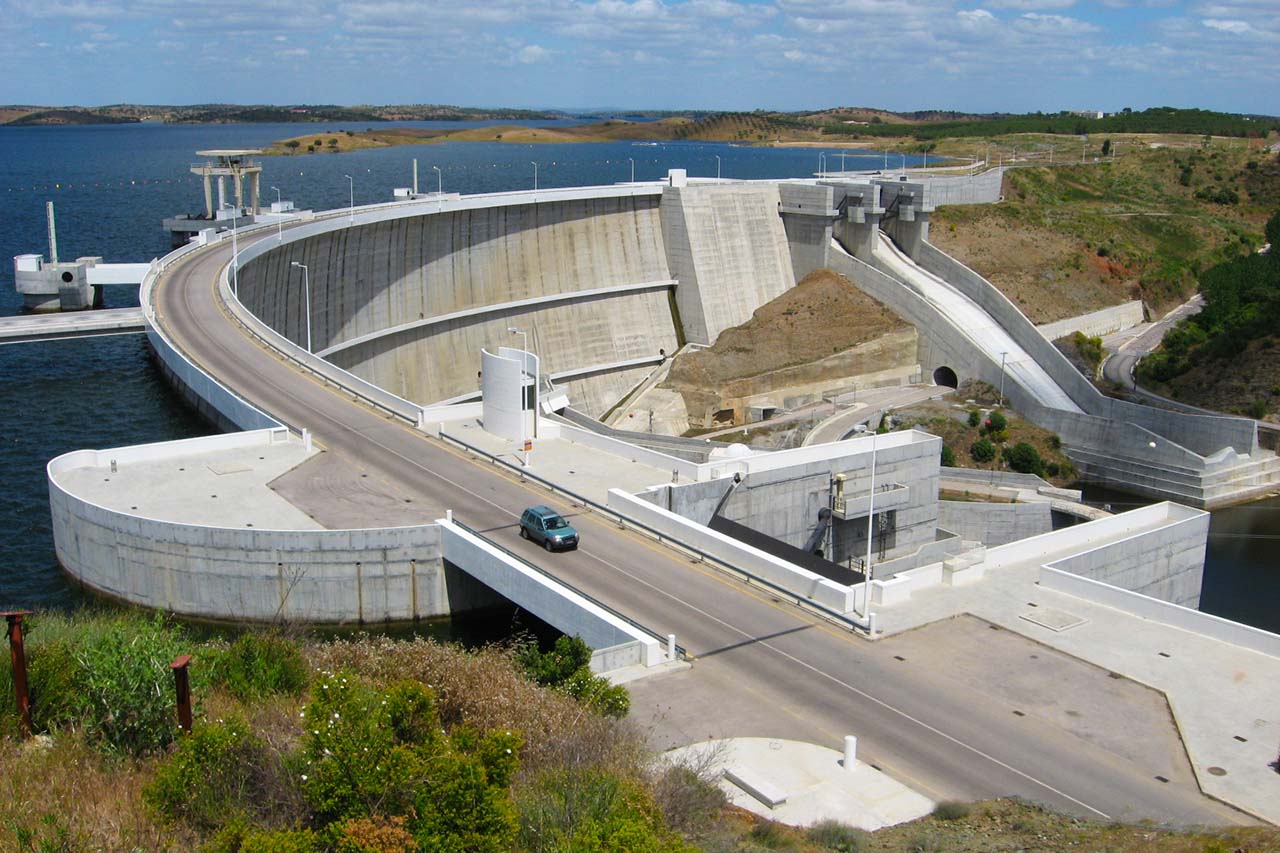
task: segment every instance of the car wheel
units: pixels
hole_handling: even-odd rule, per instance
[[[546,539],[543,543],[545,549],[550,553],[553,549],[552,543],[550,539]]]
[[[529,537],[527,530],[523,527],[520,527],[519,532],[520,537],[527,540]]]

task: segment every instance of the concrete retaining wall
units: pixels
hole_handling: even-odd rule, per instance
[[[1049,564],[1050,569],[1089,579],[1106,585],[1193,609],[1198,607],[1209,522],[1209,514],[1165,503],[1170,524],[1153,533],[1143,533],[1076,554]]]
[[[780,199],[778,184],[769,182],[746,184],[716,184],[665,188],[661,204],[661,226],[671,277],[677,279],[676,300],[686,340],[711,345],[723,330],[744,323],[758,307],[782,294],[796,283],[787,238],[778,210]]]
[[[1053,529],[1050,503],[1016,503],[1012,504],[939,500],[937,525],[958,534],[962,539],[981,542],[989,547],[1002,545],[1021,539],[1049,532]]]
[[[608,494],[608,507],[620,514],[633,519],[680,543],[706,553],[748,575],[768,582],[794,595],[814,601],[830,609],[843,613],[852,612],[855,603],[854,592],[850,587],[841,585],[733,539],[617,489],[611,489]]]
[[[1145,318],[1141,300],[1135,300],[1075,317],[1037,326],[1044,339],[1053,341],[1078,331],[1088,336],[1102,336],[1134,327],[1144,322]]]
[[[213,527],[164,521],[104,508],[69,493],[57,483],[58,473],[113,458],[125,461],[199,449],[249,445],[270,440],[270,430],[105,451],[78,451],[55,458],[47,465],[55,548],[60,563],[75,578],[97,592],[128,603],[196,617],[238,621],[292,620],[301,622],[334,623],[404,621],[494,604],[497,598],[468,578],[447,573],[440,560],[440,532],[435,524],[385,529],[296,531]]]
[[[1001,200],[1004,168],[994,168],[975,175],[931,176],[911,176],[912,181],[926,184],[929,203],[934,206],[995,203]]]
[[[437,525],[441,536],[443,557],[449,563],[462,567],[471,576],[570,636],[579,635],[592,649],[611,650],[611,655],[598,665],[602,668],[615,669],[633,664],[656,665],[662,661],[662,648],[656,637],[631,624],[484,539],[447,520],[440,520]]]

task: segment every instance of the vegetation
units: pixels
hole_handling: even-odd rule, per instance
[[[1204,271],[1198,281],[1205,303],[1202,312],[1181,322],[1165,336],[1161,348],[1138,363],[1138,376],[1143,383],[1155,385],[1171,384],[1180,399],[1213,401],[1209,398],[1221,384],[1241,381],[1241,373],[1257,373],[1240,360],[1248,354],[1248,361],[1270,361],[1270,352],[1280,340],[1280,254],[1275,249],[1265,254],[1253,253],[1226,261]],[[1263,385],[1244,385],[1245,394],[1236,398],[1234,409],[1257,418],[1280,409],[1280,400],[1272,393],[1275,373],[1256,377]],[[1265,228],[1268,241],[1280,240],[1280,209],[1269,218]],[[1175,382],[1185,376],[1189,381]]]

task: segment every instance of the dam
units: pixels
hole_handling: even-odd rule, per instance
[[[850,636],[884,639],[963,609],[1083,659],[1136,675],[1177,697],[1178,717],[1204,722],[1189,733],[1195,767],[1238,766],[1228,777],[1197,776],[1206,791],[1270,815],[1259,774],[1228,756],[1214,734],[1237,729],[1270,699],[1276,638],[1196,612],[1207,517],[1171,502],[989,547],[940,531],[938,439],[917,431],[865,436],[774,453],[602,429],[597,422],[683,349],[707,345],[820,266],[837,270],[914,326],[923,375],[998,382],[1004,353],[1007,397],[1032,419],[1056,429],[1083,471],[1201,507],[1273,487],[1274,456],[1259,449],[1247,420],[1117,410],[1115,419],[1047,353],[1053,347],[982,279],[948,265],[925,239],[933,191],[955,200],[992,200],[999,175],[953,184],[862,176],[793,181],[696,181],[675,170],[662,182],[392,202],[241,233],[234,253],[226,236],[186,246],[150,265],[141,287],[143,323],[162,370],[205,415],[236,433],[182,445],[75,452],[48,465],[58,560],[85,585],[118,599],[169,611],[237,620],[384,623],[426,618],[504,595],[606,651],[600,670],[680,664],[679,638],[694,668],[665,689],[682,696],[717,683],[719,706],[742,699],[730,687],[765,660],[823,725],[839,726],[848,700],[877,728],[870,742],[947,790],[1022,791],[1083,812],[1108,815],[1112,800],[1151,815],[1200,814],[1184,789],[1162,788],[1136,767],[1120,772],[1076,741],[1045,758],[1043,731],[1008,732],[1006,711],[944,703],[926,683],[886,672],[885,684],[910,683],[888,711],[849,688]],[[517,538],[514,521],[524,506],[548,501],[572,517],[584,540],[581,550],[544,557]],[[1234,656],[1249,673],[1247,700],[1201,709],[1193,673],[1215,655]],[[1111,659],[1106,630],[1127,632],[1143,648],[1194,648],[1196,665],[1147,677],[1139,662]],[[794,561],[823,534],[845,573],[834,578]],[[929,768],[945,753],[986,779],[981,786]],[[952,740],[953,714],[994,762]],[[718,516],[771,541],[740,539],[711,523]],[[493,406],[500,404],[519,426],[500,435]],[[1097,761],[1078,774],[1067,756],[1082,749]],[[975,309],[1004,336],[974,334]],[[1111,465],[1130,444],[1139,452],[1126,468]],[[796,725],[778,716],[769,731]]]

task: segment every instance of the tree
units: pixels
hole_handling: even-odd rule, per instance
[[[982,438],[972,444],[970,448],[970,454],[972,459],[977,462],[982,463],[988,462],[994,459],[996,453],[994,444],[986,438]]]
[[[1044,462],[1035,447],[1026,442],[1019,442],[1010,448],[1006,448],[1003,455],[1012,470],[1021,473],[1033,474],[1038,476],[1044,474]]]
[[[292,139],[285,142],[286,147],[292,150],[297,149],[300,145],[300,140]]]
[[[950,446],[943,444],[941,449],[940,462],[943,467],[955,467],[956,461],[955,453]]]
[[[1271,245],[1270,255],[1274,261],[1280,262],[1280,208],[1268,219],[1264,231],[1266,239]]]

